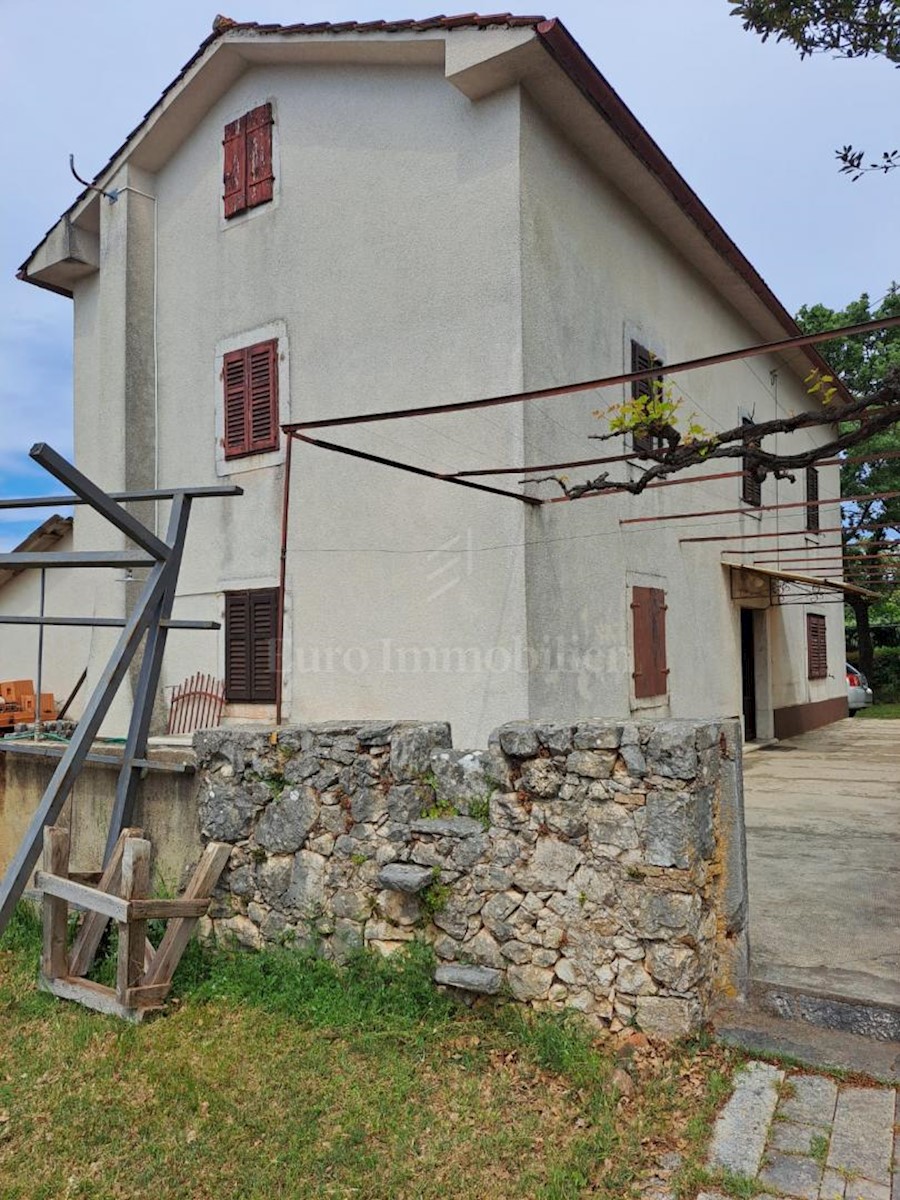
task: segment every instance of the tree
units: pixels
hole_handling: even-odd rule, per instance
[[[771,37],[792,44],[803,58],[819,53],[830,53],[841,58],[882,57],[900,66],[900,4],[895,0],[800,0],[745,0],[733,7],[730,12],[741,19],[745,30],[756,32],[764,42]],[[834,152],[841,163],[840,169],[855,181],[869,171],[886,173],[900,166],[900,150],[885,151],[872,162],[865,163],[866,152],[847,145]]]
[[[880,593],[878,602],[852,595],[847,598],[855,617],[861,668],[865,674],[872,676],[875,657],[870,623],[873,616],[888,620],[900,585],[900,499],[863,501],[844,512],[842,538],[846,578]],[[822,352],[855,397],[874,394],[900,367],[900,328],[892,326],[855,339],[823,343]],[[855,447],[852,461],[841,468],[841,490],[844,495],[873,496],[900,489],[900,457],[887,457],[892,454],[900,455],[900,427],[894,425],[872,434]],[[818,332],[848,324],[900,315],[900,289],[893,283],[882,301],[873,310],[867,293],[837,312],[821,304],[801,307],[796,320],[804,332]]]

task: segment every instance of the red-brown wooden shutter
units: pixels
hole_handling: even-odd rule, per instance
[[[272,127],[273,121],[271,103],[265,103],[249,112],[244,119],[246,123],[246,183],[247,187],[246,206],[252,207],[272,199],[274,175],[273,170],[272,139]]]
[[[666,611],[665,592],[661,589],[641,587],[634,587],[632,591],[634,687],[635,697],[639,699],[665,695],[668,689],[668,672],[666,661],[665,615]]]
[[[227,701],[246,702],[252,700],[251,681],[251,625],[249,592],[226,593],[225,600],[225,690]]]
[[[278,341],[275,339],[228,353],[223,358],[224,397],[224,449],[226,458],[233,458],[277,449],[279,444],[278,411]]]
[[[252,633],[251,678],[252,699],[257,702],[272,702],[276,699],[275,652],[277,629],[278,593],[275,589],[250,591],[250,617]]]
[[[246,115],[226,125],[224,133],[224,161],[223,184],[224,214],[227,219],[247,208],[247,172]]]
[[[809,613],[807,619],[808,679],[823,679],[827,677],[827,648],[826,619],[824,615]]]
[[[224,355],[223,364],[224,386],[224,449],[226,458],[240,456],[249,450],[247,433],[248,387],[247,354],[245,350],[237,350]]]
[[[230,702],[272,703],[276,697],[275,653],[278,625],[278,589],[259,589],[225,594],[226,699]]]
[[[653,650],[654,676],[656,690],[654,694],[665,695],[668,690],[668,678],[665,616],[667,608],[665,600],[665,592],[661,589],[650,589],[650,625],[651,643]]]
[[[279,443],[277,377],[277,339],[248,348],[247,353],[247,374],[249,381],[248,410],[248,450],[254,452],[277,449]]]

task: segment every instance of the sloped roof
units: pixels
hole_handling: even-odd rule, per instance
[[[73,518],[54,514],[29,533],[21,543],[14,547],[14,552],[38,552],[54,548],[73,529]],[[0,569],[0,588],[4,587],[13,577],[30,568],[22,567]]]

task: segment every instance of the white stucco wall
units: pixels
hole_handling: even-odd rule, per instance
[[[114,182],[125,189],[116,205],[100,202],[100,271],[75,286],[76,453],[79,466],[106,487],[238,483],[243,497],[195,502],[175,616],[221,619],[224,591],[277,584],[284,454],[225,463],[216,445],[223,351],[278,333],[282,414],[292,420],[461,400],[602,375],[627,367],[631,336],[671,361],[759,340],[759,335],[513,87],[472,103],[446,80],[441,66],[303,65],[250,68],[191,130],[155,176],[126,165]],[[681,545],[697,521],[619,527],[619,517],[738,506],[738,478],[536,509],[298,445],[294,447],[287,570],[284,719],[398,717],[451,718],[458,746],[511,718],[626,714],[631,708],[630,587],[647,583],[667,590],[670,692],[662,711],[687,717],[740,713],[740,617],[717,544]],[[622,448],[586,440],[602,428],[590,413],[625,395],[622,390],[478,412],[320,432],[324,438],[445,471],[585,457]],[[781,361],[756,359],[679,380],[703,424],[716,428],[808,404],[802,387]],[[221,219],[222,130],[226,122],[267,100],[275,111],[275,200],[230,222]],[[806,681],[804,607],[769,610],[760,626],[770,647],[763,691],[772,709],[843,693],[842,609],[828,606],[830,680]],[[223,633],[172,633],[163,680],[169,687],[198,670],[224,674]],[[728,533],[803,526],[803,509],[711,519],[708,529]],[[111,586],[108,576],[86,603],[100,614],[119,615],[139,585]],[[122,540],[88,513],[77,525],[78,548],[116,547]],[[92,645],[92,677],[100,671],[115,637],[97,630]],[[764,503],[803,498],[797,486],[766,481]],[[127,683],[104,731],[122,732],[130,696]],[[515,490],[517,475],[488,481]],[[822,471],[822,496],[837,484]],[[823,508],[823,526],[839,523]]]
[[[657,586],[666,590],[669,696],[649,707],[678,717],[741,714],[740,603],[732,600],[729,573],[719,565],[723,549],[744,550],[754,542],[680,543],[681,536],[804,529],[805,509],[620,525],[619,519],[740,508],[739,478],[662,488],[631,497],[593,498],[527,512],[527,580],[529,637],[533,646],[559,640],[570,657],[563,669],[541,669],[533,674],[529,707],[534,716],[619,715],[649,703],[633,699],[629,609],[632,585]],[[670,363],[760,341],[760,337],[599,173],[524,99],[522,123],[523,315],[526,388],[629,371],[632,337]],[[677,377],[676,391],[705,428],[716,430],[736,425],[744,413],[761,420],[803,409],[811,404],[797,378],[775,358],[758,358]],[[758,688],[760,708],[776,708],[844,694],[842,608],[833,604],[821,609],[828,619],[830,679],[806,680],[805,606],[771,609],[768,614],[771,672]],[[592,443],[587,438],[608,428],[591,414],[631,395],[628,387],[528,404],[525,417],[527,462],[536,464],[621,453],[627,448],[622,438]],[[805,498],[803,472],[796,483],[765,481],[763,505]],[[631,469],[624,463],[565,472],[573,482],[607,470],[614,479]],[[838,492],[837,468],[821,468],[821,497]],[[804,447],[826,438],[822,430],[794,435],[793,445]],[[693,475],[740,469],[739,461],[694,469]],[[821,526],[838,524],[835,507],[823,508]],[[771,732],[771,714],[760,713],[763,732]],[[545,483],[537,495],[560,494]],[[572,657],[580,659],[582,670],[573,670]]]
[[[42,691],[53,693],[58,706],[65,701],[86,665],[90,646],[90,630],[56,626],[44,628]],[[0,680],[31,680],[36,690],[39,632],[36,626],[1,625],[0,630]],[[0,609],[5,615],[36,616],[40,613],[40,572],[27,569],[11,578],[0,587]],[[74,594],[71,573],[63,570],[48,570],[46,574],[45,616],[83,615],[78,608],[80,597]],[[73,537],[71,533],[60,538],[53,548],[54,552],[67,552],[73,549]],[[79,692],[79,707],[84,700],[87,684]]]
[[[219,618],[224,590],[277,583],[283,467],[248,459],[216,474],[216,407],[221,386],[216,367],[223,349],[278,322],[287,359],[282,400],[286,419],[462,399],[521,388],[518,186],[518,102],[512,91],[473,105],[445,81],[441,68],[253,69],[212,109],[158,175],[140,180],[157,198],[158,240],[159,485],[237,483],[246,490],[241,499],[196,502],[175,615]],[[286,717],[452,716],[464,740],[527,708],[525,675],[489,667],[512,657],[525,632],[521,558],[524,505],[403,475],[299,445],[294,450],[288,577],[292,651],[286,662]],[[83,461],[107,487],[120,484],[116,446],[106,461],[100,427],[117,422],[105,403],[119,385],[97,379],[106,355],[127,351],[119,310],[121,202],[102,209],[104,266],[77,294],[80,377],[77,445]],[[521,414],[508,409],[471,418],[442,418],[340,432],[333,439],[446,471],[521,457]],[[224,226],[221,217],[221,130],[230,118],[271,98],[276,117],[276,201]],[[196,670],[223,672],[222,635],[173,634],[164,670],[167,686]],[[439,671],[445,661],[470,669]]]

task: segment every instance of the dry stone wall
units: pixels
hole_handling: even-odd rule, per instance
[[[455,750],[446,723],[326,723],[269,731],[248,728],[205,731],[194,739],[204,786],[200,806],[201,837],[233,843],[234,849],[206,923],[205,935],[255,948],[271,942],[313,947],[339,962],[363,945],[388,953],[416,938],[430,941],[437,957],[436,982],[462,991],[509,995],[536,1007],[572,1007],[614,1030],[634,1019],[649,1032],[674,1036],[702,1025],[717,992],[740,990],[746,974],[746,882],[738,725],[734,721],[580,722],[569,724],[514,722],[495,731],[486,750]]]

